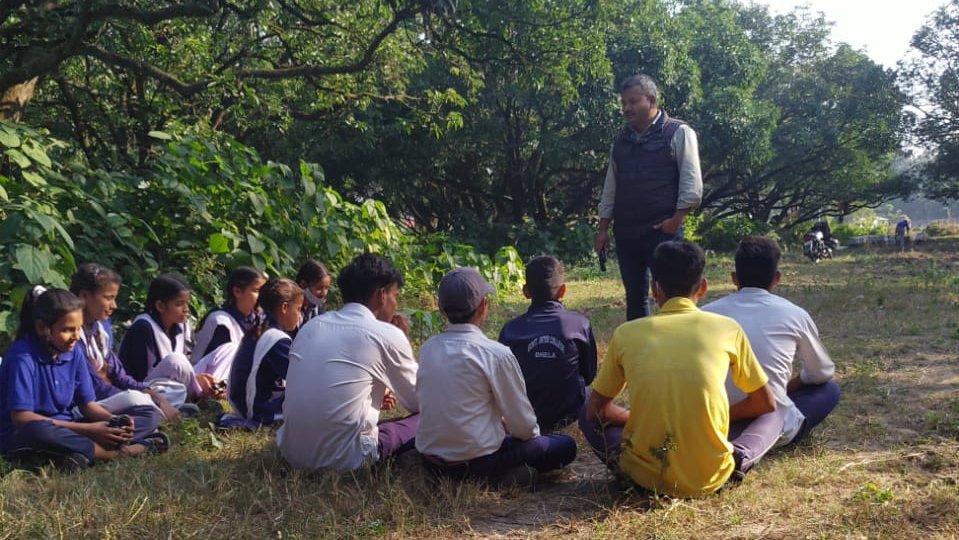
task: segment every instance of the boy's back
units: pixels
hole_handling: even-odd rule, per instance
[[[558,300],[532,304],[527,312],[505,324],[499,336],[499,342],[509,346],[519,363],[525,380],[527,394],[536,414],[539,425],[544,432],[552,431],[558,424],[574,419],[585,399],[585,385],[591,384],[596,372],[596,345],[588,319],[579,313],[567,310]]]
[[[602,395],[615,396],[628,384],[631,414],[623,432],[623,450],[618,465],[638,484],[675,496],[699,496],[714,491],[728,479],[735,466],[731,446],[727,439],[729,424],[729,406],[724,388],[727,372],[742,389],[750,393],[765,385],[766,376],[753,355],[742,329],[732,319],[699,311],[690,299],[674,297],[664,304],[657,315],[625,323],[617,328],[610,343],[607,360],[592,387]]]

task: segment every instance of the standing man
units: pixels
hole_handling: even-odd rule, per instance
[[[639,74],[626,79],[621,85],[621,106],[627,125],[615,138],[599,207],[600,220],[594,243],[597,254],[609,247],[609,224],[615,220],[616,252],[626,293],[627,319],[631,320],[648,315],[649,276],[648,271],[655,248],[663,241],[682,238],[682,226],[687,214],[699,206],[702,196],[702,182],[696,133],[681,120],[674,119],[658,108],[657,89],[655,81],[649,75]]]
[[[282,455],[293,468],[311,470],[325,469],[340,472],[348,472],[413,448],[418,419],[419,402],[415,392],[417,365],[407,336],[408,326],[405,319],[397,313],[397,298],[404,281],[403,277],[385,258],[367,253],[357,257],[338,274],[337,282],[345,305],[339,311],[325,313],[312,319],[300,329],[291,346],[285,400],[283,406],[284,423],[277,432],[277,444]],[[415,413],[404,418],[380,421],[380,411],[392,407],[397,400],[406,410]]]

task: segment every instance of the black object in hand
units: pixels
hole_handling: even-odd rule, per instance
[[[607,251],[604,247],[598,254],[599,258],[599,267],[601,272],[607,272]]]
[[[114,428],[121,427],[128,427],[131,423],[131,419],[127,416],[118,415],[114,415],[110,417],[107,423],[108,427]]]
[[[221,391],[226,390],[227,386],[227,382],[226,380],[222,380],[213,384],[212,387],[213,390],[218,392]]]

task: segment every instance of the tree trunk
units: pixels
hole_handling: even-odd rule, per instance
[[[0,98],[0,120],[7,120],[15,122],[19,122],[27,104],[33,96],[38,77],[35,77],[27,81],[4,89]]]

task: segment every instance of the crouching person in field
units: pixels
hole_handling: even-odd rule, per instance
[[[494,480],[507,474],[521,480],[530,468],[543,472],[564,467],[576,457],[576,443],[571,437],[559,434],[541,435],[518,362],[508,347],[486,337],[481,329],[488,312],[488,295],[494,291],[473,268],[458,268],[448,273],[439,284],[439,308],[450,323],[442,333],[427,340],[421,347],[419,377],[416,389],[422,411],[415,446],[423,456],[426,467],[434,473],[460,479],[469,477]]]
[[[647,490],[678,497],[698,497],[717,491],[731,476],[740,477],[774,445],[784,423],[764,374],[741,327],[732,319],[698,310],[695,303],[705,294],[707,285],[703,275],[705,257],[701,247],[686,241],[671,241],[660,244],[654,252],[652,267],[652,293],[661,310],[655,315],[624,323],[614,331],[605,361],[601,366],[580,421],[581,429],[598,456],[611,468]],[[730,408],[724,387],[727,374],[747,398]],[[611,401],[628,385],[630,409],[620,408]],[[739,435],[729,440],[730,422],[750,419]]]
[[[780,250],[775,240],[750,235],[742,240],[735,255],[735,272],[730,276],[739,291],[704,306],[703,310],[731,317],[742,326],[759,361],[769,378],[769,385],[784,416],[784,427],[776,446],[785,445],[802,439],[834,409],[840,399],[840,388],[833,380],[835,366],[820,340],[817,326],[805,310],[786,299],[771,293],[782,277],[778,269]],[[732,404],[744,399],[744,395],[727,381],[727,391]],[[792,365],[795,358],[800,360],[801,371],[793,377]]]
[[[340,472],[348,472],[411,449],[417,425],[419,405],[415,390],[417,367],[407,335],[408,327],[405,319],[396,312],[399,291],[404,282],[402,275],[385,259],[372,253],[357,256],[339,275],[336,280],[345,305],[340,310],[326,313],[312,319],[299,330],[290,350],[283,411],[284,421],[277,434],[277,443],[282,456],[293,468],[312,470],[325,469]],[[384,422],[379,420],[381,408],[390,406],[396,400],[413,415]]]

